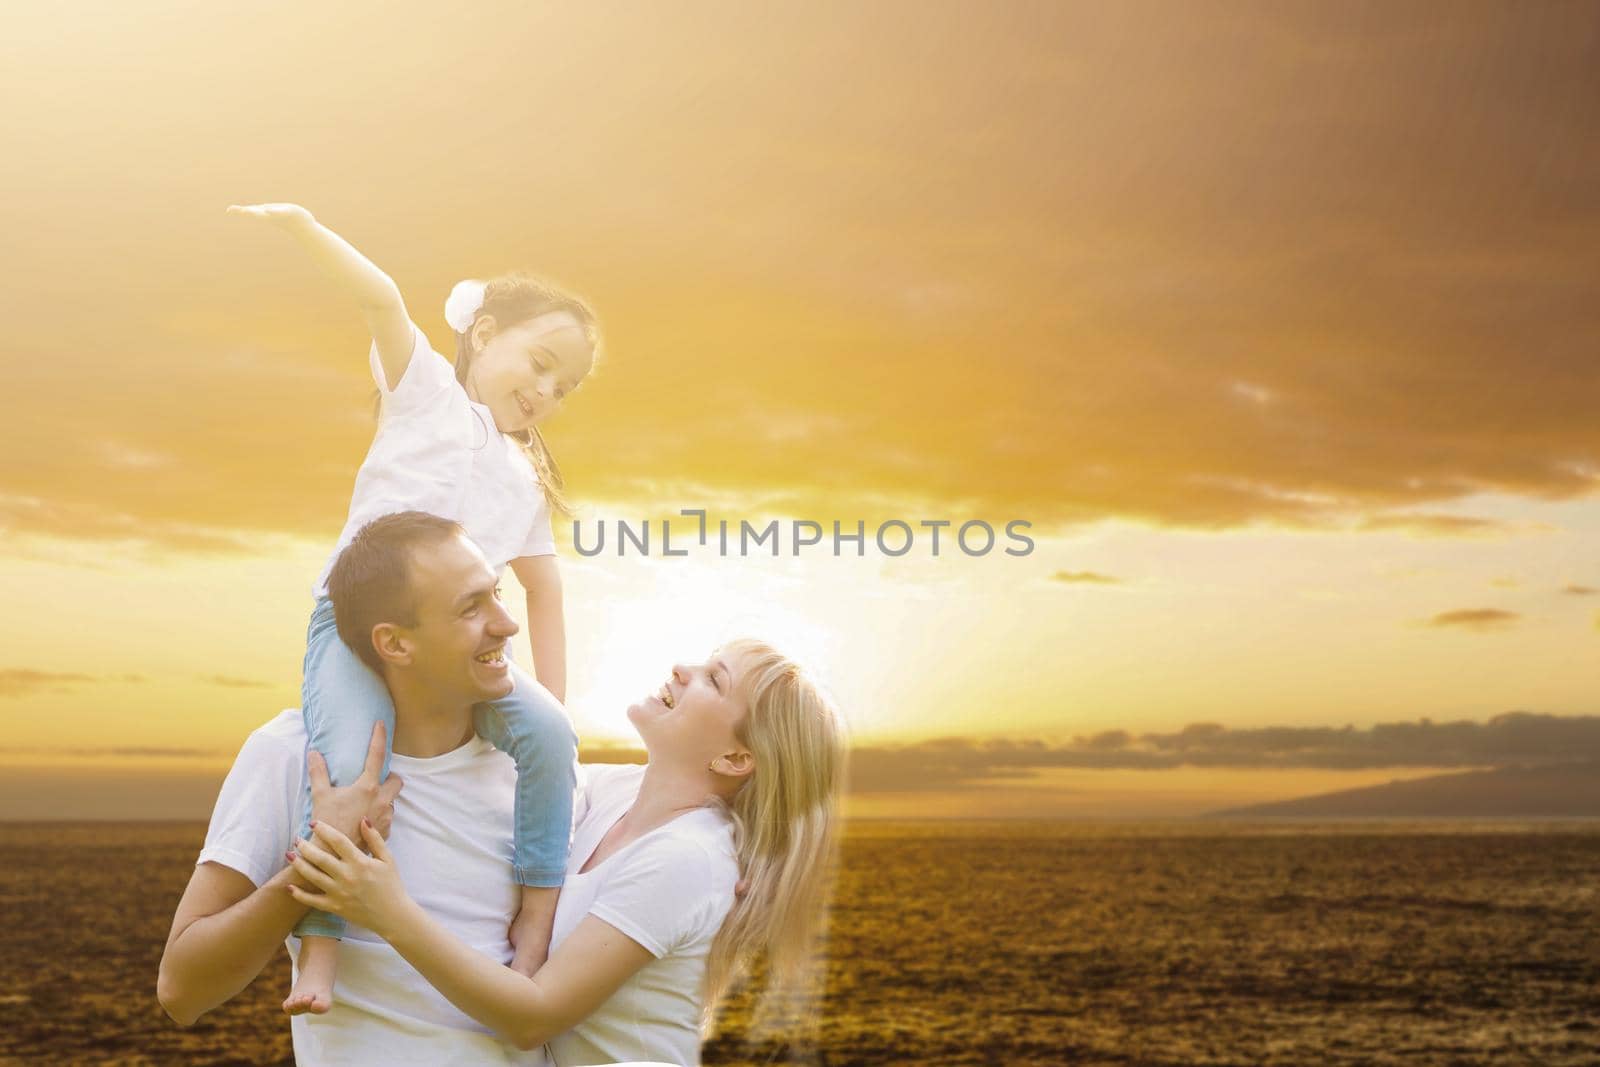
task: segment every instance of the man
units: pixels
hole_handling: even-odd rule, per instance
[[[370,631],[396,711],[391,774],[379,785],[385,740],[381,724],[375,729],[365,771],[354,784],[334,789],[316,755],[307,766],[303,720],[297,709],[286,711],[250,734],[223,785],[197,865],[178,908],[160,967],[157,996],[172,1019],[186,1026],[248,985],[285,941],[298,970],[299,941],[289,933],[307,911],[286,890],[290,882],[311,889],[287,865],[309,772],[314,815],[359,840],[358,823],[367,816],[382,830],[392,808],[388,844],[415,900],[470,945],[505,964],[514,956],[507,934],[520,900],[511,865],[515,765],[474,731],[472,705],[506,694],[486,690],[507,680],[480,668],[473,658],[508,641],[519,629],[500,603],[496,577],[475,545],[454,522],[417,512],[403,512],[371,522],[334,565],[357,568],[391,595],[397,581],[409,591],[414,625],[381,622]],[[296,1060],[303,1067],[326,1064],[533,1064],[545,1062],[538,1051],[519,1051],[455,1008],[382,940],[352,924],[340,946],[338,996],[326,1014],[296,1014],[291,1023]],[[346,615],[336,585],[330,573],[335,614]]]

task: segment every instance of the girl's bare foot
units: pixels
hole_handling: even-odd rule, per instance
[[[298,977],[291,992],[282,1005],[283,1011],[290,1016],[304,1013],[323,1014],[329,1010],[333,1001],[333,987],[337,969],[338,939],[322,936],[308,936],[303,938],[297,963]]]
[[[322,1014],[327,1012],[331,1006],[331,997],[320,992],[300,992],[297,987],[282,1004],[285,1013],[292,1016],[304,1013]]]

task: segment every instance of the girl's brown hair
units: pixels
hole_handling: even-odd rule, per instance
[[[487,281],[483,303],[473,319],[489,314],[500,330],[553,311],[565,311],[573,315],[583,329],[598,363],[600,355],[600,339],[597,315],[585,301],[547,281],[517,270]],[[561,471],[537,427],[509,435],[522,446],[538,476],[551,512],[562,515],[571,515]],[[466,332],[458,333],[455,374],[458,381],[465,384],[473,358],[468,339],[472,329],[470,325]]]

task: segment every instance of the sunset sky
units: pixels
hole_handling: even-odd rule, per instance
[[[861,748],[856,811],[882,815],[1179,815],[1561,750],[1532,716],[1596,715],[1600,624],[1600,8],[1572,5],[915,3],[853,4],[317,5],[13,5],[0,15],[1,108],[0,585],[0,816],[204,817],[220,775],[250,729],[296,702],[311,585],[344,520],[352,479],[374,429],[362,318],[283,234],[224,214],[228,203],[298,201],[391,274],[435,349],[454,354],[441,306],[454,281],[520,267],[558,279],[597,307],[606,339],[600,368],[547,428],[586,529],[706,507],[712,519],[1030,521],[1035,551],[852,556],[580,558],[559,528],[568,611],[570,708],[586,742],[627,743],[626,706],[722,639],[753,632],[796,654],[829,681]]]

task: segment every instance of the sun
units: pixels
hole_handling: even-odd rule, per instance
[[[580,560],[569,557],[563,560],[568,642],[569,711],[583,740],[634,743],[638,738],[625,713],[628,707],[659,689],[676,662],[699,663],[721,644],[736,637],[756,637],[823,674],[832,658],[827,616],[819,612],[807,587],[783,560],[681,559],[641,558]]]

